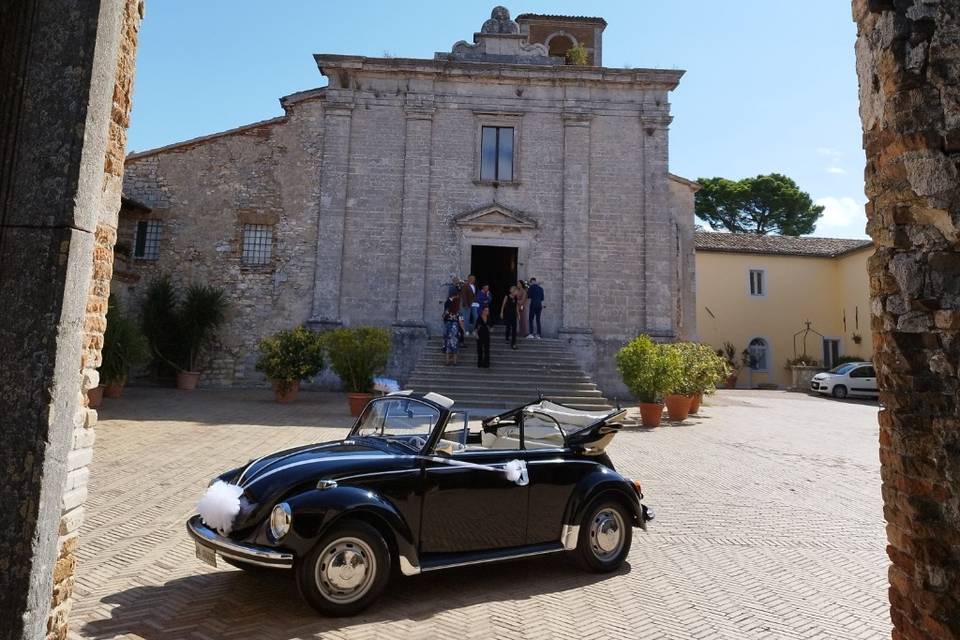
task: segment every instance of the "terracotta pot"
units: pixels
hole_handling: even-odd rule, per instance
[[[362,412],[367,403],[371,401],[374,395],[367,393],[348,393],[348,400],[350,408],[350,412],[352,416],[359,416]]]
[[[639,405],[642,425],[648,427],[656,427],[660,425],[662,417],[663,405],[659,403],[649,403],[641,402]]]
[[[294,402],[299,392],[300,384],[300,380],[273,380],[272,383],[277,403],[286,404]]]
[[[121,397],[122,391],[124,386],[124,382],[114,382],[103,386],[103,397],[116,399]]]
[[[701,392],[692,396],[690,404],[689,413],[692,414],[697,414],[701,405],[703,397],[703,393]]]
[[[183,390],[195,390],[198,384],[200,376],[200,372],[194,372],[178,371],[176,375],[176,388]]]
[[[725,384],[725,389],[735,389],[737,384],[738,374],[734,373],[727,377]]]
[[[88,401],[88,407],[94,409],[99,408],[102,404],[104,392],[104,386],[98,386],[87,391]]]
[[[691,402],[691,396],[687,396],[670,394],[666,395],[664,399],[669,419],[673,422],[680,422],[686,419],[689,415]]]

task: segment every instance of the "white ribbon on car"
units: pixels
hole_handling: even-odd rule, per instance
[[[498,466],[484,465],[458,460],[432,456],[427,458],[431,461],[448,465],[474,469],[491,472],[504,473],[508,481],[514,482],[519,486],[526,486],[529,482],[527,466],[525,461],[515,459],[504,464],[502,467]]]

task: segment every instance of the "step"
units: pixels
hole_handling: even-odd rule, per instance
[[[481,388],[472,384],[424,384],[417,381],[406,386],[415,390],[433,391],[452,397],[465,394],[479,394],[500,397],[507,395],[512,395],[536,396],[541,394],[545,396],[557,396],[585,398],[598,398],[603,399],[603,394],[599,390],[569,389],[545,385],[541,386],[507,387],[493,387],[485,386]]]
[[[516,388],[539,387],[560,388],[568,390],[577,390],[592,391],[597,389],[596,385],[589,381],[567,380],[560,378],[541,378],[505,379],[495,373],[488,370],[482,370],[476,374],[463,374],[455,377],[436,375],[412,375],[407,384],[426,385],[444,385],[454,381],[472,384],[492,385],[498,388]]]
[[[503,403],[513,406],[519,406],[526,403],[535,401],[541,396],[536,393],[516,393],[491,395],[478,393],[469,393],[465,392],[457,393],[440,389],[430,389],[436,393],[447,396],[458,403],[475,402],[494,402]],[[588,397],[560,394],[543,394],[543,398],[562,404],[578,404],[594,406],[611,406],[610,402],[602,397]]]

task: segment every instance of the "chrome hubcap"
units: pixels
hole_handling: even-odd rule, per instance
[[[372,550],[365,542],[357,538],[349,537],[338,539],[330,543],[321,553],[315,569],[316,584],[323,595],[330,601],[343,604],[355,601],[360,598],[369,590],[376,574],[376,560]]]
[[[591,548],[595,556],[601,560],[606,560],[618,555],[623,545],[623,538],[624,524],[620,515],[615,509],[603,509],[596,514],[591,522],[590,533]]]

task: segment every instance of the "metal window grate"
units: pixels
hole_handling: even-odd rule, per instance
[[[242,263],[248,265],[261,265],[270,263],[272,249],[272,226],[259,224],[245,224],[243,228],[242,251]]]
[[[159,256],[159,250],[161,231],[161,220],[139,220],[136,227],[134,257],[139,259],[156,260]]]

